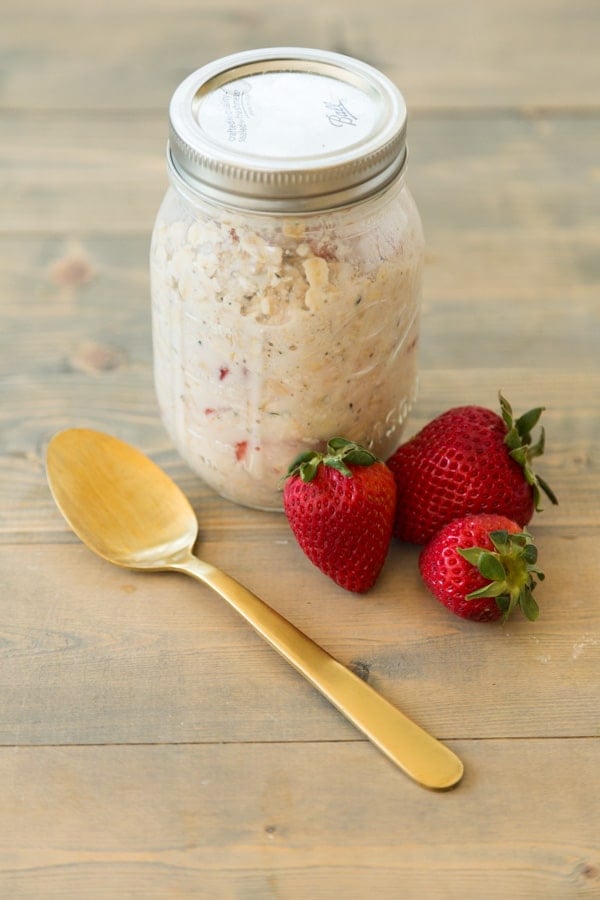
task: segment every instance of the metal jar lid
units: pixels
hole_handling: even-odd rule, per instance
[[[301,48],[271,48],[234,54],[202,67],[183,81],[176,90],[170,104],[170,134],[168,154],[172,175],[197,193],[230,205],[262,211],[299,212],[340,206],[363,199],[381,188],[402,173],[406,162],[406,107],[402,95],[390,80],[375,68],[355,59],[335,53]]]

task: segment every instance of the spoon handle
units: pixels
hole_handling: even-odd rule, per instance
[[[172,564],[169,568],[185,573],[210,586],[223,598],[276,650],[384,753],[408,775],[424,787],[440,790],[451,788],[459,782],[463,773],[463,764],[454,753],[402,713],[367,684],[254,594],[226,573],[191,555]]]

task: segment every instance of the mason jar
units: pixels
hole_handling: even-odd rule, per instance
[[[386,76],[363,62],[338,54],[301,48],[273,48],[235,54],[203,67],[185,79],[172,96],[167,160],[170,185],[156,218],[151,247],[151,280],[155,384],[162,420],[180,455],[206,483],[231,501],[262,509],[282,509],[281,480],[292,460],[303,450],[324,446],[331,436],[342,436],[363,444],[384,460],[397,448],[416,390],[420,294],[424,243],[419,215],[406,183],[406,106],[400,93]]]

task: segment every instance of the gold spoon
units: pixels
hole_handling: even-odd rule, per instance
[[[164,471],[136,449],[112,436],[94,430],[75,428],[60,432],[51,439],[47,449],[47,477],[55,501],[70,527],[90,549],[114,564],[135,570],[173,571],[187,574],[208,585],[222,597],[275,649],[381,750],[409,776],[427,788],[442,790],[453,787],[462,777],[463,765],[456,755],[403,714],[368,685],[255,595],[231,577],[192,554],[198,527],[194,512],[185,496]]]

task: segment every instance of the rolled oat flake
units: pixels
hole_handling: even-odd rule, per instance
[[[387,77],[363,62],[338,54],[302,48],[274,48],[239,53],[206,65],[183,80],[171,99],[167,165],[170,184],[156,218],[150,252],[155,384],[164,425],[184,460],[216,491],[235,502],[263,509],[281,509],[281,479],[295,455],[340,435],[366,445],[384,460],[397,448],[415,394],[423,241],[420,217],[406,183],[406,106],[400,93]]]

